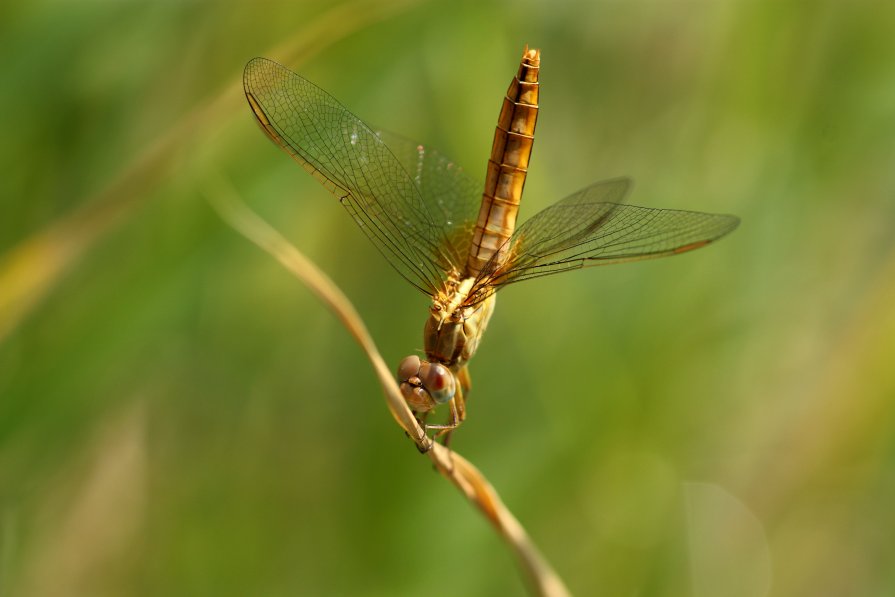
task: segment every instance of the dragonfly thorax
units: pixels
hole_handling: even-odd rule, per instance
[[[433,303],[430,309],[430,317],[436,320],[438,329],[446,323],[460,323],[469,317],[472,311],[471,307],[466,306],[475,279],[471,277],[461,280],[457,277],[452,275],[445,283],[444,288],[433,297]]]
[[[459,371],[473,355],[493,309],[494,296],[469,306],[470,293],[473,287],[475,279],[470,277],[459,281],[449,280],[442,291],[435,296],[424,330],[425,353],[430,360],[441,363],[455,371]]]

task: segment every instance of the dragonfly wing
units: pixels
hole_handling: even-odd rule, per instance
[[[245,66],[244,89],[251,108],[265,132],[340,200],[363,231],[396,270],[413,285],[427,294],[435,293],[452,267],[461,267],[463,262],[453,262],[452,257],[445,249],[445,233],[405,169],[378,136],[361,120],[325,91],[279,64],[263,58],[254,58]]]
[[[444,230],[452,260],[456,263],[465,264],[467,259],[481,201],[483,184],[469,176],[465,170],[435,149],[428,147],[389,131],[377,130],[377,134],[387,145],[417,186],[426,205],[440,227]]]
[[[630,179],[621,178],[596,183],[577,192],[538,213],[521,225],[510,239],[510,256],[505,267],[492,266],[480,287],[503,285],[545,275],[585,267],[653,258],[678,254],[704,246],[726,235],[737,227],[739,220],[736,216],[687,211],[650,208],[621,204],[630,187]]]

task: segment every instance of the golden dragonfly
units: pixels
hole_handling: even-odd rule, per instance
[[[503,98],[483,187],[439,152],[369,126],[324,90],[281,65],[265,58],[253,58],[244,69],[244,88],[248,103],[265,133],[336,196],[375,247],[406,280],[433,300],[424,329],[425,360],[414,354],[402,360],[397,370],[402,394],[422,425],[437,406],[448,403],[451,414],[444,424],[425,426],[437,436],[448,433],[464,421],[470,382],[467,364],[474,354],[495,306],[495,291],[512,283],[584,267],[674,255],[702,247],[730,233],[740,223],[736,216],[633,206],[623,203],[631,183],[627,177],[601,181],[577,191],[516,226],[516,220],[531,155],[538,112],[540,51],[526,47],[517,72]]]

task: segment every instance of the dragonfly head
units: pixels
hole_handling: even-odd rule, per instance
[[[423,360],[414,354],[402,360],[398,368],[398,375],[401,392],[413,412],[427,412],[439,405],[450,401],[456,392],[456,381],[453,373],[446,367],[439,363],[431,363]]]

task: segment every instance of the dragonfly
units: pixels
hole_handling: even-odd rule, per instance
[[[675,255],[708,245],[733,231],[740,224],[737,216],[635,206],[624,203],[632,182],[627,177],[600,181],[575,192],[516,226],[517,216],[531,156],[538,113],[540,50],[525,48],[518,68],[502,101],[483,186],[440,152],[368,125],[327,92],[278,63],[261,57],[250,60],[244,70],[244,89],[249,106],[263,131],[338,199],[375,247],[405,280],[432,299],[423,334],[425,359],[415,354],[402,359],[396,371],[403,397],[421,424],[446,444],[451,432],[466,419],[466,402],[471,386],[468,367],[494,310],[496,290],[517,282],[586,267]],[[429,413],[447,403],[450,415],[443,424],[426,424]]]

